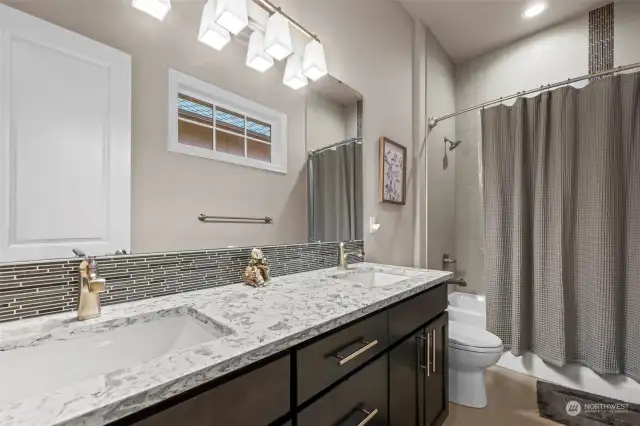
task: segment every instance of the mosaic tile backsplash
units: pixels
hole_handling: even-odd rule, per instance
[[[106,291],[100,295],[102,304],[107,305],[242,282],[242,274],[250,257],[251,247],[178,252],[137,254],[133,255],[97,257],[99,276],[106,279]],[[79,259],[60,259],[56,260],[0,264],[0,323],[9,321],[67,311],[75,310],[77,301]],[[270,264],[270,273],[272,277],[321,269],[335,266],[337,261],[338,242],[319,242],[315,243],[261,247]],[[348,244],[349,249],[363,248],[363,241],[359,240]],[[363,261],[358,256],[349,256],[349,264]]]

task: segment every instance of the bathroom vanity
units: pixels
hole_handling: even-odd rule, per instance
[[[20,370],[19,351],[24,348],[44,350],[53,343],[61,353],[67,343],[81,347],[83,339],[96,338],[115,346],[93,342],[102,351],[90,357],[98,376],[62,386],[44,394],[34,392],[0,409],[0,424],[103,424],[147,426],[172,425],[196,426],[205,425],[245,426],[288,425],[440,425],[448,414],[446,281],[451,273],[362,263],[343,271],[334,268],[273,278],[269,287],[256,289],[239,284],[105,307],[101,318],[82,322],[69,322],[70,313],[0,325],[3,337],[0,346],[7,354],[15,351],[14,370]],[[138,356],[158,341],[169,347],[114,370],[101,366],[120,357]],[[119,339],[128,329],[136,339],[118,349]],[[65,380],[75,376],[74,363],[65,363]],[[50,383],[32,383],[42,390]],[[40,380],[34,373],[31,380]]]
[[[303,343],[256,366],[252,366],[220,382],[209,383],[133,415],[116,423],[143,426],[169,425],[200,426],[215,424],[230,426],[258,426],[270,424],[296,424],[308,426],[343,425],[441,425],[448,414],[447,377],[447,337],[446,284],[440,284],[394,306],[381,310]]]

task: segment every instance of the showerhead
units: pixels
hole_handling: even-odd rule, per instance
[[[452,141],[449,139],[445,137],[444,142],[445,142],[445,146],[448,142],[450,144],[449,149],[449,151],[453,151],[462,141]]]

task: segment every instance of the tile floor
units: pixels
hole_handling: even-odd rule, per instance
[[[521,426],[559,425],[558,423],[539,417],[537,408],[536,379],[532,377],[495,366],[487,369],[486,378],[488,397],[488,406],[483,409],[475,409],[454,404],[450,404],[450,410],[449,417],[443,426],[512,426],[516,425]]]

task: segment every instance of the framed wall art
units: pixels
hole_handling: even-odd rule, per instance
[[[381,137],[379,143],[379,201],[382,202],[402,205],[406,205],[406,194],[407,152],[406,147],[385,137]]]

